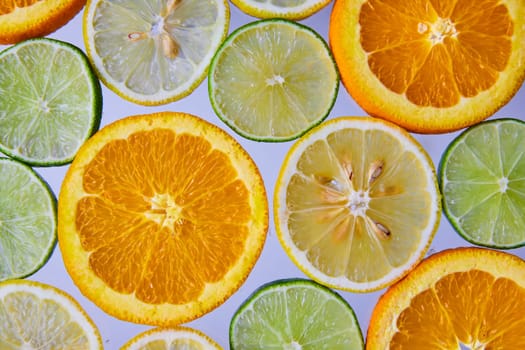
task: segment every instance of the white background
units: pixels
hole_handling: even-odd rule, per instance
[[[191,95],[179,101],[159,107],[144,107],[125,101],[103,86],[103,112],[101,126],[126,116],[165,110],[187,112],[201,117],[221,127],[238,140],[253,158],[258,165],[265,182],[271,214],[272,199],[275,181],[284,156],[292,143],[260,143],[244,139],[238,136],[216,117],[209,103],[206,80]],[[286,256],[276,237],[272,217],[270,217],[270,226],[264,249],[260,258],[246,281],[240,289],[220,307],[196,320],[186,324],[207,334],[228,350],[228,331],[230,319],[237,308],[254,290],[262,284],[280,278],[305,277]],[[128,339],[152,327],[120,321],[108,315],[82,296],[65,271],[58,245],[47,264],[29,279],[39,281],[56,286],[73,296],[84,308],[99,329],[106,350],[119,349]],[[371,312],[377,299],[385,290],[372,293],[358,294],[338,291],[349,303],[356,313],[364,336],[365,336]],[[451,247],[470,245],[455,233],[446,219],[442,217],[440,227],[435,237],[429,253],[439,251]],[[441,135],[414,135],[421,143],[430,155],[436,167],[445,148],[458,132]],[[72,21],[49,37],[67,41],[84,50],[82,35],[82,11]],[[341,84],[338,98],[329,118],[354,115],[361,116],[366,114],[356,105]],[[523,87],[512,100],[492,117],[510,117],[525,120],[525,87]],[[311,17],[300,22],[313,28],[326,39],[329,25],[329,20],[332,4]],[[38,168],[35,170],[46,179],[57,197],[67,166],[49,168]],[[230,32],[239,26],[257,19],[246,15],[230,3],[231,17]],[[525,247],[508,251],[525,259]]]

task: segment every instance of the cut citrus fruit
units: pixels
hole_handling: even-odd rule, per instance
[[[210,338],[205,334],[195,329],[180,326],[175,328],[160,328],[149,330],[138,335],[127,342],[121,349],[122,350],[202,350],[222,350],[222,347],[218,345],[215,341]]]
[[[450,0],[442,1],[420,0],[413,2],[370,0],[339,0],[334,3],[330,20],[329,39],[344,85],[355,101],[371,115],[389,120],[411,131],[422,133],[441,133],[460,129],[472,125],[489,117],[512,98],[522,84],[525,76],[525,3],[521,0],[482,0],[474,2],[467,0]]]
[[[525,307],[525,262],[517,256],[499,251],[473,247],[451,249],[432,255],[425,260],[404,279],[390,288],[381,296],[372,313],[367,336],[367,349],[521,349],[525,348],[525,318],[522,311]]]
[[[56,242],[56,201],[53,193],[44,180],[29,167],[14,160],[0,157],[0,281],[10,279],[27,277],[35,272],[43,266],[51,254]]]
[[[108,0],[88,0],[84,11],[83,26],[84,41],[87,53],[101,80],[113,91],[123,98],[142,105],[156,105],[165,104],[182,98],[190,94],[205,78],[209,64],[215,52],[226,36],[229,28],[229,6],[226,0],[209,0],[205,1],[183,0],[162,0],[153,2],[146,0],[112,1]]]
[[[61,41],[43,38],[37,38],[23,41],[0,52],[0,151],[14,158],[31,165],[46,166],[66,164],[71,161],[81,144],[98,128],[102,109],[101,90],[98,80],[93,72],[85,55],[79,48]]]
[[[280,19],[271,19],[253,22],[239,28],[230,35],[219,49],[212,61],[208,80],[211,103],[218,117],[240,135],[250,139],[261,141],[287,141],[298,137],[326,118],[336,100],[339,83],[337,69],[328,47],[322,38],[310,28],[291,21]]]
[[[352,308],[339,294],[310,280],[300,279],[287,279],[273,281],[258,288],[238,309],[231,320],[230,329],[230,346],[232,350],[281,349],[328,349],[332,350],[355,349],[364,349],[364,344],[359,324]]]
[[[308,17],[319,11],[328,4],[331,0],[232,0],[232,3],[248,15],[260,18],[283,18],[293,20],[300,20]]]
[[[514,248],[525,245],[525,219],[523,215],[525,208],[525,122],[514,119],[495,119],[472,126],[454,139],[445,151],[440,164],[439,177],[445,215],[459,234],[470,242],[479,245],[497,248]]]
[[[78,303],[70,296],[64,292],[52,286],[37,282],[26,280],[14,280],[0,282],[0,348],[5,350],[28,349],[39,349],[43,350],[66,349],[103,350],[101,338],[98,330],[91,320]]]
[[[274,218],[278,237],[287,254],[298,267],[311,278],[323,284],[334,288],[358,292],[365,292],[380,289],[400,279],[418,263],[426,252],[438,227],[441,211],[440,197],[434,167],[430,158],[420,144],[403,129],[385,121],[369,117],[339,117],[326,122],[315,128],[301,138],[291,147],[281,168],[274,191]]]
[[[0,44],[14,44],[27,39],[44,36],[50,34],[66,24],[82,9],[85,4],[85,0],[3,0],[0,4]]]
[[[121,319],[139,323],[166,326],[179,324],[196,318],[218,306],[240,287],[260,255],[268,225],[268,206],[263,180],[254,162],[235,140],[221,129],[197,117],[182,113],[164,112],[124,118],[105,127],[86,142],[71,165],[64,179],[58,201],[58,230],[59,244],[66,268],[82,293],[109,314]]]

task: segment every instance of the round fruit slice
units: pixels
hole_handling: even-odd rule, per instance
[[[0,282],[0,345],[2,349],[40,349],[44,350],[61,349],[103,350],[102,341],[98,330],[91,320],[78,303],[71,296],[56,288],[42,283],[25,280],[15,280]]]
[[[274,193],[274,217],[278,237],[287,254],[300,269],[313,279],[325,285],[340,289],[358,292],[365,292],[380,289],[400,279],[418,263],[426,252],[439,224],[441,206],[436,174],[431,160],[420,144],[403,129],[379,119],[367,117],[339,117],[324,123],[304,136],[292,146],[281,168]]]
[[[507,253],[481,248],[453,248],[434,254],[425,260],[403,280],[388,289],[380,298],[373,311],[367,335],[367,349],[520,349],[525,348],[525,318],[521,310],[525,309],[525,261],[516,256]]]
[[[337,69],[328,47],[322,38],[310,28],[291,21],[279,19],[269,19],[250,23],[234,31],[218,50],[211,64],[208,83],[211,102],[218,117],[241,136],[258,141],[287,141],[298,137],[327,117],[336,99],[339,83]]]
[[[258,258],[265,240],[268,224],[268,206],[263,180],[254,162],[235,140],[221,129],[195,116],[179,113],[166,112],[124,118],[105,127],[86,142],[71,165],[64,179],[59,197],[58,213],[59,223],[58,231],[59,243],[66,268],[82,293],[109,314],[121,319],[139,323],[163,326],[176,325],[196,318],[218,306],[240,287]]]
[[[101,87],[84,54],[79,48],[67,43],[51,39],[39,38],[24,41],[0,52],[0,151],[27,164],[38,166],[48,166],[65,164],[72,160],[81,144],[98,128],[102,109]]]
[[[232,350],[281,349],[364,349],[363,340],[359,324],[352,308],[341,296],[328,288],[309,280],[299,279],[276,280],[260,287],[241,305],[232,318],[230,326],[230,346]]]
[[[422,133],[441,133],[460,129],[472,125],[489,117],[512,98],[524,81],[525,74],[525,3],[521,0],[482,0],[474,2],[466,0],[447,0],[441,1],[419,0],[415,2],[368,0],[340,0],[335,2],[330,20],[329,39],[344,85],[355,101],[371,115],[389,120],[411,131]]]
[[[174,328],[164,329],[161,328],[149,330],[138,335],[126,343],[120,350],[146,350],[150,349],[161,350],[173,350],[177,349],[192,350],[222,350],[222,347],[203,333],[194,329],[186,327],[178,327]]]
[[[26,277],[32,274],[42,267],[48,259],[52,252],[56,242],[56,200],[51,190],[43,180],[29,167],[16,161],[5,158],[0,158],[0,281]]]
[[[441,160],[439,175],[445,215],[459,234],[469,242],[479,245],[497,248],[514,248],[525,245],[525,219],[523,215],[525,209],[525,122],[513,119],[498,119],[483,122],[464,131],[448,146]]]
[[[127,100],[144,105],[156,105],[165,104],[182,98],[190,94],[205,78],[209,64],[215,52],[226,36],[229,28],[229,6],[226,0],[209,0],[205,1],[185,0],[162,0],[158,1],[140,0],[117,1],[105,0],[88,0],[84,13],[83,24],[84,41],[88,55],[101,80],[113,91]]]
[[[0,4],[0,44],[14,44],[26,39],[45,36],[55,31],[70,21],[84,6],[86,0],[3,0]]]
[[[327,5],[331,0],[232,0],[232,3],[250,16],[262,18],[283,18],[293,20],[300,20],[310,16],[317,12]]]

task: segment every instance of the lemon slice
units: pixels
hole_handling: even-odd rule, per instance
[[[67,349],[99,350],[103,349],[101,338],[97,328],[81,307],[71,296],[56,288],[42,283],[25,280],[13,280],[0,283],[0,349],[35,349],[44,350]]]
[[[329,49],[322,37],[310,28],[292,21],[280,19],[268,19],[250,23],[234,31],[226,40],[217,52],[210,67],[208,82],[211,103],[218,117],[240,135],[252,140],[277,142],[295,139],[326,118],[334,104],[338,93],[339,79],[336,66]]]
[[[306,18],[312,15],[320,10],[328,4],[331,0],[232,0],[232,3],[244,12],[254,17],[263,18],[284,18],[292,20],[298,20]]]
[[[127,342],[120,350],[169,350],[173,349],[190,350],[221,350],[223,348],[205,334],[195,329],[179,326],[174,328],[158,328],[149,330],[139,334]]]
[[[400,279],[422,259],[437,229],[440,217],[441,205],[435,170],[430,158],[420,144],[403,129],[377,118],[361,117],[341,117],[322,124],[304,136],[292,146],[281,168],[274,192],[274,217],[278,237],[286,252],[302,271],[318,282],[339,289],[360,292],[376,290],[391,284]]]
[[[142,105],[160,105],[180,99],[191,93],[202,81],[206,75],[209,64],[216,50],[227,35],[230,15],[228,2],[224,0],[195,1],[189,0],[162,0],[153,2],[146,0],[113,1],[107,0],[89,0],[86,5],[83,21],[84,41],[87,53],[101,80],[112,90],[125,99]]]

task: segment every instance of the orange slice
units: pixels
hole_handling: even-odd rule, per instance
[[[435,254],[425,260],[403,280],[388,289],[378,302],[372,314],[367,336],[367,349],[525,349],[525,317],[523,313],[525,309],[525,261],[514,255],[499,251],[482,248],[455,248]]]
[[[240,287],[260,255],[268,227],[268,207],[264,185],[255,163],[233,138],[220,129],[197,117],[182,113],[165,112],[124,118],[103,128],[82,146],[66,175],[59,195],[58,216],[59,244],[67,270],[82,293],[109,314],[127,321],[154,325],[169,326],[189,321],[198,317],[218,306]]]
[[[428,133],[441,133],[460,129],[474,124],[490,116],[511,99],[523,83],[525,75],[525,3],[521,0],[446,0],[442,1],[420,0],[408,2],[388,0],[337,0],[334,5],[330,21],[329,40],[345,87],[356,102],[371,115],[392,121],[413,132]]]
[[[0,3],[0,44],[13,44],[26,39],[48,35],[66,24],[82,9],[87,0],[2,0]]]

